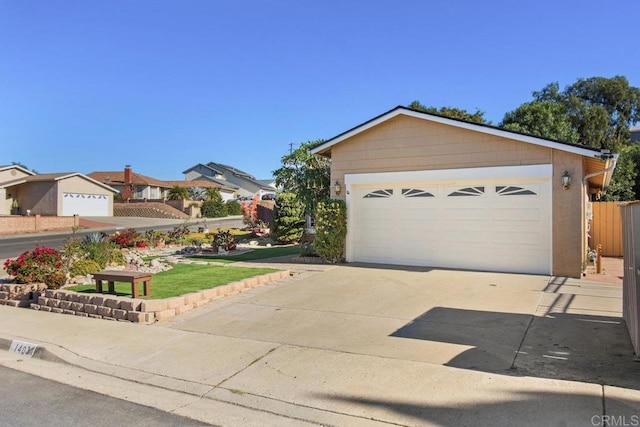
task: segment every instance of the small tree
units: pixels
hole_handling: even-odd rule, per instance
[[[214,218],[219,217],[223,217],[227,215],[225,202],[224,204],[221,194],[217,188],[207,188],[205,191],[205,195],[206,199],[203,203],[201,207],[201,215],[204,217]]]
[[[344,251],[347,228],[346,204],[343,200],[332,199],[319,202],[316,212],[316,221],[315,225],[316,231],[316,238],[314,242],[314,247],[319,256],[325,260],[334,263],[341,261]]]
[[[242,215],[242,209],[240,203],[234,200],[228,200],[226,203],[226,211],[227,215],[235,216],[236,215]]]
[[[276,240],[282,243],[289,243],[298,242],[302,236],[304,231],[304,217],[305,207],[303,202],[298,199],[294,193],[279,193],[275,200],[275,204],[273,226],[273,235]]]
[[[245,201],[241,201],[241,207],[243,218],[243,223],[249,226],[253,226],[257,224],[258,220],[257,206],[260,200],[258,195],[256,194],[248,205]]]

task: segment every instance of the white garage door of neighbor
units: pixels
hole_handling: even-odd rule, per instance
[[[374,184],[351,185],[349,197],[349,233],[347,247],[347,260],[364,262],[524,273],[551,274],[551,181],[549,177],[525,178],[478,179],[473,181],[455,182],[414,181],[410,183],[381,182]]]
[[[109,199],[107,195],[93,194],[71,193],[63,193],[63,202],[62,216],[69,216],[75,215],[86,216],[110,216],[109,209]]]

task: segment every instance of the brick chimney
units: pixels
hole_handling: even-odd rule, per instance
[[[124,171],[123,188],[121,192],[122,199],[125,200],[131,199],[133,196],[133,184],[132,169],[130,165],[125,165]]]

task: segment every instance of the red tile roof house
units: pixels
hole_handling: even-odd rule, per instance
[[[331,157],[331,196],[347,201],[348,235],[346,241],[346,261],[351,262],[378,263],[579,277],[587,266],[590,200],[605,191],[609,184],[618,156],[584,146],[565,143],[400,107],[396,107],[329,140],[311,151],[316,154]]]
[[[204,179],[196,181],[167,181],[161,180],[137,173],[134,173],[130,165],[126,165],[123,171],[95,171],[87,175],[100,182],[108,184],[119,191],[123,200],[129,200],[133,201],[142,200],[163,200],[167,198],[167,194],[170,189],[175,186],[187,188],[219,188],[224,200],[233,199],[237,188],[232,185],[224,185],[208,180]]]

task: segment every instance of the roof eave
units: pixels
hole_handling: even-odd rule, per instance
[[[492,126],[474,123],[433,114],[414,110],[399,106],[395,108],[330,139],[323,144],[311,150],[311,154],[316,154],[330,156],[331,148],[335,145],[360,133],[365,131],[399,115],[404,115],[460,128],[509,139],[523,142],[589,157],[599,154],[599,150],[591,149],[570,144],[511,131]]]

